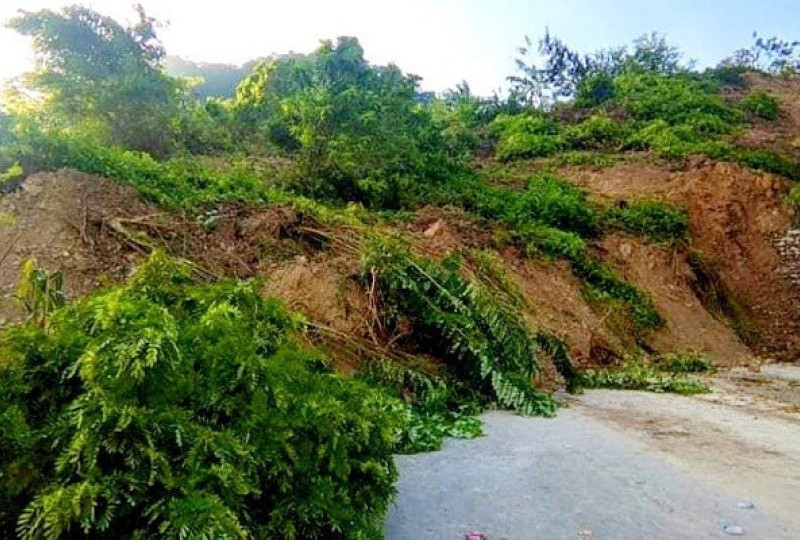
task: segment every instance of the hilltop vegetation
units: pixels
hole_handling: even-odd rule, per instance
[[[667,324],[652,295],[603,258],[602,241],[615,234],[684,254],[692,252],[688,210],[658,196],[616,201],[595,197],[558,173],[562,166],[606,167],[628,159],[678,166],[697,155],[800,181],[800,162],[786,148],[746,146],[739,135],[753,127],[777,125],[786,116],[774,94],[747,86],[751,70],[792,80],[800,68],[800,44],[763,39],[712,69],[699,72],[657,34],[626,46],[582,55],[549,34],[537,46],[544,65],[530,62],[533,41],[523,47],[507,95],[477,98],[465,82],[435,99],[420,92],[420,79],[394,66],[372,66],[356,38],[340,37],[305,55],[273,56],[251,67],[229,98],[197,99],[191,81],[167,76],[154,22],[142,10],[131,28],[86,8],[72,7],[60,12],[23,13],[8,24],[34,41],[39,65],[16,92],[10,92],[0,113],[0,188],[38,172],[70,168],[128,185],[170,219],[148,216],[108,225],[140,256],[137,270],[123,283],[109,283],[87,298],[65,301],[61,274],[27,264],[18,295],[28,320],[0,334],[0,528],[23,537],[379,538],[397,474],[391,453],[437,450],[446,436],[479,437],[478,412],[496,406],[527,414],[554,415],[559,404],[541,382],[548,376],[571,391],[601,387],[696,393],[708,390],[685,373],[711,369],[707,356],[679,350],[658,356],[647,338]],[[185,262],[186,239],[215,233],[225,216],[289,207],[295,221],[274,225],[281,243],[254,246],[261,255],[241,264],[269,275],[265,259],[298,260],[313,252],[344,260],[343,291],[358,289],[365,323],[359,331],[344,332],[263,296],[262,282],[207,268],[206,253]],[[530,302],[507,266],[509,249],[517,261],[563,265],[587,304],[611,320],[626,340],[603,366],[578,365],[562,337],[532,323]],[[481,240],[438,251],[403,228],[420,211],[454,211]],[[741,336],[751,327],[699,254],[692,259],[705,288]],[[236,240],[247,237],[238,225],[225,257],[236,258]],[[797,187],[787,201],[800,201]]]

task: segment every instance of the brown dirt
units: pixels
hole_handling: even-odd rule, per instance
[[[517,278],[523,293],[531,305],[531,311],[528,316],[530,326],[535,329],[542,329],[552,333],[564,341],[568,347],[571,355],[578,365],[586,366],[608,364],[625,347],[622,339],[611,331],[605,323],[604,314],[598,313],[587,304],[582,295],[580,282],[564,262],[531,261],[518,259],[509,265]]]
[[[230,207],[215,217],[215,225],[207,230],[195,221],[179,215],[166,213],[140,199],[135,191],[110,180],[69,170],[38,174],[27,179],[19,191],[5,196],[0,203],[0,320],[18,320],[21,314],[13,297],[22,263],[33,256],[43,268],[62,270],[65,274],[65,291],[69,299],[85,295],[107,281],[119,281],[129,274],[136,262],[154,247],[160,247],[177,256],[192,260],[211,275],[250,277],[270,268],[277,262],[302,252],[303,246],[282,237],[287,229],[296,225],[298,218],[291,209],[279,207],[266,208],[255,212]]]
[[[746,76],[748,87],[747,91],[759,89],[767,92],[776,98],[782,113],[780,118],[774,122],[762,121],[753,126],[736,138],[736,143],[746,147],[769,150],[800,159],[800,80],[790,79],[755,73],[751,73]]]
[[[718,271],[723,284],[737,299],[760,335],[756,343],[757,352],[783,359],[800,358],[800,290],[781,269],[782,263],[773,238],[783,236],[792,224],[792,214],[783,206],[782,199],[787,189],[786,182],[775,175],[752,172],[737,165],[696,160],[684,170],[668,171],[657,166],[621,164],[604,170],[590,171],[568,168],[561,170],[562,174],[598,197],[614,200],[653,198],[664,199],[686,208],[690,223],[692,246]]]
[[[704,307],[694,292],[692,283],[697,280],[682,251],[647,244],[637,238],[620,235],[610,235],[603,240],[601,246],[606,260],[617,273],[651,294],[656,308],[666,321],[664,327],[646,336],[648,345],[658,352],[692,351],[706,353],[716,365],[742,365],[752,361],[752,353],[737,337],[728,326],[710,314]]]
[[[113,281],[121,279],[127,274],[138,256],[136,252],[120,244],[96,241],[98,224],[117,217],[154,214],[156,209],[140,200],[133,190],[111,181],[70,171],[60,172],[40,174],[27,180],[19,192],[5,197],[0,202],[0,215],[5,216],[0,227],[0,319],[15,319],[21,315],[13,298],[22,264],[28,258],[35,257],[40,266],[50,269],[62,269],[65,273],[65,291],[70,298],[83,295],[98,287],[106,276]]]

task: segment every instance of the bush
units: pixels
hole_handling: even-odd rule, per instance
[[[400,453],[407,454],[439,450],[445,437],[452,437],[466,439],[474,438],[482,434],[481,422],[476,416],[482,409],[483,403],[478,395],[464,384],[448,376],[430,375],[393,360],[372,359],[357,376],[373,385],[381,387],[390,394],[405,400],[410,406],[402,406],[398,408],[405,417],[405,427],[399,432],[395,450]]]
[[[686,123],[690,116],[702,113],[716,117],[726,124],[732,124],[741,120],[741,116],[737,111],[726,104],[718,91],[718,87],[710,81],[698,81],[679,75],[668,76],[655,74],[633,73],[621,75],[615,78],[616,101],[637,120],[646,121],[662,120],[671,126]]]
[[[641,390],[655,392],[664,392],[688,395],[706,393],[710,391],[706,385],[682,374],[663,371],[650,363],[638,361],[627,361],[620,368],[612,369],[589,370],[579,375],[577,384],[583,388],[602,388],[628,390]]]
[[[0,372],[0,518],[3,531],[18,530],[23,537],[141,538],[146,537],[227,538],[379,538],[397,474],[392,455],[397,430],[403,425],[397,402],[357,381],[341,378],[320,368],[315,355],[300,348],[291,337],[299,323],[277,301],[262,298],[257,284],[226,281],[210,285],[191,282],[189,269],[155,253],[126,284],[53,312],[48,331],[30,324],[4,334]]]
[[[477,212],[487,218],[496,219],[514,228],[524,229],[531,225],[543,225],[577,233],[583,236],[593,236],[599,232],[599,223],[598,214],[587,201],[585,193],[568,182],[550,175],[542,175],[531,179],[523,192],[510,192],[506,190],[494,188],[487,188],[479,196],[477,203]]]
[[[688,231],[688,220],[685,212],[662,202],[654,201],[639,201],[609,211],[609,218],[612,225],[655,242],[673,242],[685,239]]]
[[[366,61],[362,47],[354,37],[340,37],[335,43],[326,41],[311,55],[275,60],[257,68],[239,87],[234,108],[235,114],[245,133],[253,130],[272,138],[274,143],[295,152],[302,173],[296,179],[295,188],[305,195],[320,199],[359,202],[376,209],[397,209],[418,205],[420,193],[430,184],[441,184],[451,176],[467,169],[462,149],[449,147],[442,126],[437,125],[429,108],[418,103],[418,78],[403,73],[395,65],[376,67]]]
[[[751,92],[746,95],[739,104],[739,107],[745,112],[749,114],[769,121],[776,121],[780,116],[781,111],[776,98],[765,91],[760,89]]]
[[[167,161],[157,161],[147,154],[121,148],[105,146],[87,138],[32,130],[20,136],[20,148],[16,156],[27,171],[52,170],[64,167],[71,167],[86,173],[95,174],[114,179],[133,187],[147,198],[172,209],[191,209],[198,206],[227,202],[262,203],[269,197],[269,190],[262,180],[252,174],[224,173],[205,167],[195,160],[177,158]]]
[[[586,243],[580,236],[572,232],[562,230],[544,225],[535,225],[519,230],[517,234],[525,247],[525,253],[530,257],[544,256],[550,258],[562,257],[571,260],[583,259],[586,249]]]
[[[540,115],[521,115],[511,116],[501,113],[490,125],[490,132],[498,138],[496,153],[498,159],[505,160],[549,156],[564,148],[564,143],[560,137],[557,124],[550,119]]]
[[[657,358],[657,366],[670,373],[692,373],[709,372],[713,371],[713,366],[710,359],[706,354],[698,352],[684,352],[680,353],[668,353]]]
[[[575,101],[576,106],[584,108],[595,107],[613,99],[615,95],[615,90],[613,78],[610,74],[603,72],[596,72],[582,80],[578,86]]]
[[[601,300],[610,300],[620,302],[622,308],[626,309],[636,328],[642,330],[657,328],[663,325],[663,319],[655,308],[649,295],[616,276],[610,268],[600,262],[588,259],[572,260],[573,272],[587,283],[586,293],[591,297]]]
[[[458,259],[450,257],[439,263],[411,255],[391,239],[376,238],[365,259],[364,270],[375,277],[383,305],[384,326],[393,328],[401,315],[414,322],[414,332],[417,342],[444,359],[459,379],[500,405],[527,414],[554,415],[555,403],[551,397],[533,388],[531,378],[536,369],[535,343],[517,301],[503,289],[502,280],[489,276],[481,280],[470,280],[462,275]]]
[[[579,124],[568,127],[564,132],[563,138],[571,148],[584,149],[600,149],[618,147],[624,142],[629,131],[627,125],[618,122],[607,116],[600,114],[595,114]]]

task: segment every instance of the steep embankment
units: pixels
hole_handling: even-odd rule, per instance
[[[778,247],[791,228],[792,215],[782,202],[788,188],[786,182],[774,175],[754,172],[732,164],[696,160],[683,170],[671,170],[656,165],[620,164],[602,170],[564,169],[561,174],[598,197],[618,201],[654,198],[664,199],[686,209],[689,217],[694,267],[687,268],[687,258],[680,254],[675,262],[691,285],[707,279],[697,274],[699,264],[729,293],[743,312],[745,320],[739,323],[751,327],[748,338],[758,353],[786,359],[796,359],[800,353],[800,290],[792,276],[797,272],[792,250]],[[655,275],[649,267],[653,262],[651,257],[630,257],[631,264],[639,267],[640,280]]]
[[[199,220],[166,213],[140,199],[134,191],[108,180],[66,170],[33,176],[19,190],[0,201],[0,245],[4,246],[0,268],[0,315],[7,320],[20,317],[12,297],[21,264],[27,257],[36,257],[42,266],[64,269],[68,296],[84,295],[108,280],[122,279],[145,251],[157,246],[195,262],[209,275],[263,276],[266,293],[279,297],[324,329],[367,343],[378,343],[369,293],[357,279],[361,261],[344,242],[322,242],[304,227],[303,216],[285,206],[253,210],[231,207]],[[561,173],[596,196],[618,201],[659,197],[687,208],[691,225],[693,258],[689,259],[687,250],[655,246],[633,237],[612,233],[593,248],[619,275],[648,292],[667,323],[638,341],[655,352],[703,351],[719,365],[749,364],[752,355],[720,313],[712,313],[702,301],[705,274],[699,277],[697,259],[739,302],[757,332],[753,338],[757,352],[789,358],[800,350],[800,295],[790,273],[781,273],[781,252],[790,259],[795,253],[791,245],[778,249],[777,238],[786,233],[791,217],[781,204],[785,184],[774,176],[754,173],[732,165],[699,161],[686,170],[674,171],[654,165],[622,165],[600,170],[566,169]],[[527,318],[533,328],[549,331],[564,340],[576,362],[584,366],[609,364],[619,359],[636,340],[627,328],[620,326],[609,308],[586,299],[580,282],[564,262],[532,260],[496,239],[492,232],[461,212],[429,208],[419,211],[411,222],[384,226],[405,233],[424,252],[436,256],[455,249],[492,247],[498,252],[528,301]],[[400,333],[390,339],[408,339]]]

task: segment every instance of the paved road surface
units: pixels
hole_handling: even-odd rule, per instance
[[[401,474],[398,500],[387,521],[386,532],[388,540],[461,540],[469,530],[480,531],[491,540],[626,539],[654,540],[728,538],[740,526],[743,538],[770,540],[800,540],[800,421],[796,415],[784,417],[720,400],[718,396],[696,398],[628,392],[599,391],[587,393],[554,419],[524,418],[500,411],[484,415],[486,437],[471,441],[449,440],[442,451],[398,458]],[[756,508],[740,508],[751,501]]]

